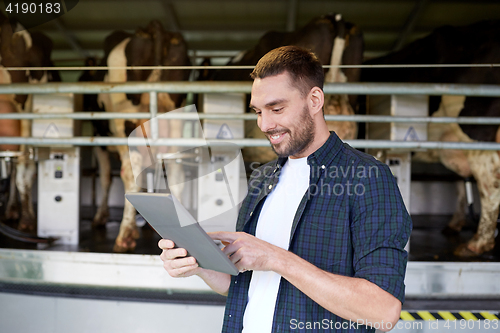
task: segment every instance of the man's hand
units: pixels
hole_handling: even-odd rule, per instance
[[[174,248],[174,242],[166,239],[161,239],[158,244],[159,248],[163,250],[160,257],[163,262],[163,266],[170,276],[175,277],[186,277],[194,275],[199,274],[202,269],[198,265],[194,257],[186,257],[187,253],[186,249],[182,248]]]
[[[322,270],[291,252],[268,243],[244,232],[212,232],[208,235],[215,240],[221,240],[224,244],[229,243],[223,250],[240,271],[250,270],[267,271],[273,271],[280,275],[318,304],[341,317],[352,321],[365,320],[372,323],[384,323],[391,322],[393,327],[398,320],[401,309],[401,302],[396,298],[373,283],[361,278],[357,278],[338,275]]]
[[[205,281],[206,284],[216,292],[222,295],[227,295],[231,279],[229,274],[222,273],[206,269],[200,268],[194,257],[187,257],[187,251],[183,248],[174,248],[174,242],[166,239],[161,239],[158,244],[159,248],[163,250],[160,257],[164,264],[165,269],[171,277],[188,277],[193,275],[197,275]]]
[[[274,270],[275,264],[279,263],[279,259],[280,255],[284,250],[247,233],[243,232],[211,232],[207,234],[214,240],[221,240],[225,246],[222,251],[224,252],[241,272],[249,270],[266,271]]]

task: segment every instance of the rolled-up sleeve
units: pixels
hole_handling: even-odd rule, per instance
[[[354,276],[368,280],[391,294],[404,303],[405,288],[404,281],[408,255],[404,248],[409,238],[412,227],[411,219],[405,206],[395,179],[390,170],[385,164],[378,164],[379,172],[375,175],[360,180],[363,185],[363,194],[357,196],[352,213],[352,219],[351,230],[354,254],[353,258]]]

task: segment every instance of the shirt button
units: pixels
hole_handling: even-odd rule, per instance
[[[249,215],[252,216],[253,214],[253,210],[252,213],[251,211]]]
[[[235,284],[237,284],[237,281],[235,281]]]
[[[231,313],[230,315],[229,313],[229,317],[232,317]]]
[[[272,185],[269,185],[268,189],[272,189]]]
[[[321,168],[324,169],[326,168],[325,165],[322,165]]]

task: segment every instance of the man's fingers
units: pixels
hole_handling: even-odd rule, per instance
[[[170,276],[175,277],[187,277],[196,274],[201,269],[193,256],[187,257],[187,250],[183,248],[175,248],[175,245],[173,241],[166,239],[161,239],[158,243],[159,248],[163,250],[159,258],[164,262],[163,266]]]
[[[231,232],[219,231],[217,232],[209,232],[208,235],[214,240],[219,240],[223,242],[230,243],[231,243],[236,240],[239,236],[238,233],[234,232]]]
[[[238,267],[237,263],[242,259],[243,253],[240,246],[237,244],[231,243],[231,244],[222,249],[222,250],[236,266],[237,267]]]
[[[166,239],[161,239],[158,243],[158,247],[161,249],[171,249],[175,247],[175,245],[173,241]]]
[[[235,243],[230,243],[230,244],[226,246],[221,250],[228,256],[232,256],[234,252],[236,252],[239,248],[239,246],[234,244]]]
[[[191,276],[196,274],[197,270],[199,268],[198,264],[193,264],[195,265],[185,266],[177,269],[173,269],[169,271],[168,270],[169,275],[173,277],[186,277]]]
[[[240,269],[239,265],[238,265],[241,259],[242,259],[242,255],[241,251],[236,250],[236,252],[235,252],[231,255],[229,259],[233,262],[238,269]]]
[[[186,257],[188,258],[184,258],[173,260],[171,263],[171,267],[174,269],[179,269],[185,267],[195,266],[197,267],[198,265],[195,258],[193,257]]]
[[[162,260],[172,260],[180,257],[184,257],[187,255],[187,251],[183,248],[178,248],[174,249],[171,249],[163,250],[162,254],[160,256]]]

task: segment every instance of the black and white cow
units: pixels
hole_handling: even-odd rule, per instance
[[[468,26],[458,27],[445,26],[437,29],[431,34],[410,44],[400,51],[386,56],[368,61],[364,64],[491,64],[500,62],[500,21],[483,21]],[[456,249],[455,254],[461,256],[474,256],[493,249],[495,244],[495,232],[500,202],[500,152],[493,151],[431,150],[426,153],[417,153],[414,158],[426,161],[440,161],[448,168],[464,177],[473,176],[477,181],[481,202],[481,216],[476,234],[469,242]],[[467,68],[401,68],[381,69],[369,68],[362,71],[361,80],[367,82],[395,82],[493,84],[500,84],[500,68]],[[500,98],[469,97],[461,96],[443,96],[437,99],[430,97],[430,113],[434,116],[447,116],[451,117],[462,116],[500,116]],[[432,141],[457,141],[466,142],[477,141],[500,142],[499,125],[485,125],[428,124],[428,139]],[[449,224],[450,228],[460,231],[465,222],[465,205],[462,203]],[[459,191],[460,201],[464,202],[464,191]]]
[[[363,35],[357,26],[343,20],[340,14],[332,14],[314,18],[304,27],[294,32],[277,32],[273,31],[266,33],[252,49],[242,52],[229,62],[228,66],[256,65],[259,59],[272,49],[288,45],[294,45],[306,48],[314,52],[323,65],[354,65],[362,63],[364,46]],[[332,95],[325,98],[324,115],[353,115],[357,109],[356,96],[338,95]],[[209,72],[202,72],[201,79],[205,80],[209,79],[220,81],[249,81],[251,70],[244,70],[240,69],[230,70],[225,69]],[[325,73],[325,82],[355,82],[359,80],[360,68],[350,68],[346,69],[332,68]],[[243,153],[246,161],[265,163],[277,157],[270,148],[244,148]],[[334,130],[342,139],[355,139],[357,135],[357,127],[355,122],[327,122],[330,130]],[[264,134],[259,129],[254,121],[246,121],[245,126],[245,138],[265,138]]]
[[[112,67],[139,66],[189,66],[190,62],[187,53],[187,44],[179,33],[166,32],[158,21],[153,21],[145,28],[139,28],[133,35],[122,31],[115,32],[106,38],[104,45],[105,55],[102,64],[109,67],[108,71],[92,73],[86,72],[79,80],[92,81],[122,82],[133,81],[153,82],[164,81],[186,81],[189,77],[189,71],[183,70],[128,70]],[[111,181],[109,150],[116,150],[120,156],[121,164],[121,176],[126,192],[135,192],[139,190],[132,168],[141,166],[142,157],[139,152],[129,152],[128,146],[118,146],[105,149],[96,146],[93,151],[97,157],[100,170],[100,180],[104,195],[93,221],[93,226],[104,225],[109,217],[108,204],[108,198]],[[96,96],[85,96],[84,101],[84,110],[93,111],[104,110],[108,112],[149,112],[149,94],[136,94],[115,93]],[[119,233],[115,241],[114,252],[121,252],[131,251],[135,248],[138,235],[135,217],[136,213],[134,207],[126,200]],[[115,137],[126,138],[138,126],[144,122],[119,119],[107,121],[93,121],[97,135],[104,136],[111,135]],[[184,96],[179,94],[158,93],[158,113],[163,113],[180,107],[183,102]],[[180,137],[181,125],[174,121],[169,121],[169,127],[173,137]],[[182,171],[174,166],[172,177],[183,177]]]
[[[18,67],[46,67],[53,66],[51,61],[52,41],[41,33],[31,33],[23,29],[19,23],[13,24],[0,12],[0,83],[4,84],[17,83],[32,83],[52,81],[60,81],[59,75],[53,71],[28,71],[8,70],[5,68]],[[29,158],[29,147],[22,145],[0,145],[0,150],[21,151],[25,153],[18,158],[13,178],[15,182],[10,185],[11,191],[5,213],[7,219],[20,219],[18,229],[31,232],[35,230],[36,220],[31,195],[33,182],[36,169],[34,160]],[[31,112],[31,95],[0,95],[0,113]],[[27,120],[0,120],[0,136],[20,136],[27,137],[31,136],[31,122]],[[16,205],[17,194],[13,190],[17,188],[19,192],[21,201],[21,210]],[[12,30],[12,26],[17,27],[17,32]]]

